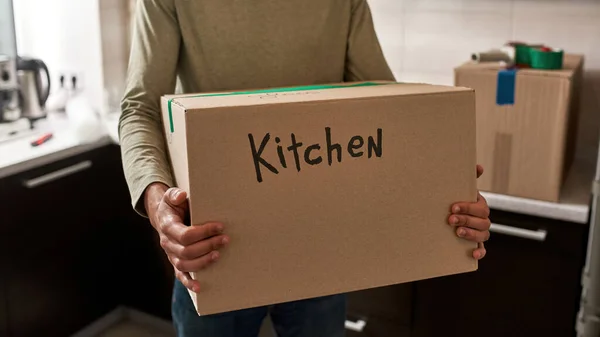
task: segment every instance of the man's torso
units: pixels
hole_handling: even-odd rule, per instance
[[[176,0],[176,10],[182,37],[178,74],[184,92],[198,92],[337,82],[343,81],[345,60],[352,8],[351,0],[274,0],[252,1],[228,0]]]

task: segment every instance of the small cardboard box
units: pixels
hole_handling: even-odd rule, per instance
[[[565,55],[563,70],[545,70],[523,69],[515,71],[505,70],[499,63],[467,63],[455,69],[455,85],[472,88],[476,91],[477,129],[477,161],[484,166],[486,174],[479,179],[478,184],[479,189],[491,192],[554,202],[558,201],[563,181],[573,160],[578,110],[579,88],[581,84],[583,57],[579,55]]]
[[[451,203],[476,200],[475,153],[475,93],[470,89],[416,84],[354,83],[339,85],[164,97],[162,103],[165,132],[177,185],[188,192],[192,224],[222,221],[232,240],[217,263],[193,275],[203,285],[200,293],[191,295],[199,314],[209,314],[346,292],[476,270],[478,264],[471,256],[475,244],[458,238],[447,223]]]

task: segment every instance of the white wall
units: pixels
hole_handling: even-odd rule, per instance
[[[131,32],[131,8],[134,4],[134,0],[99,0],[100,10],[101,33],[104,83],[108,112],[120,111],[120,102],[124,87],[130,50]]]
[[[70,75],[75,74],[80,76],[79,86],[83,89],[95,108],[100,109],[102,102],[103,87],[102,66],[102,50],[100,38],[100,28],[98,0],[13,0],[14,4],[18,54],[42,59],[48,66],[51,73],[53,89],[58,88],[60,74]]]
[[[406,81],[423,81],[442,84],[453,84],[452,69],[469,58],[470,52],[481,51],[500,46],[511,39],[534,43],[540,42],[572,52],[586,54],[587,69],[600,69],[600,1],[560,0],[369,0],[372,9],[377,31],[389,62],[399,80]]]
[[[13,15],[12,2],[9,0],[0,0],[0,54],[7,55],[10,57],[14,57],[16,54],[16,42],[14,38]]]
[[[372,9],[376,27],[386,58],[399,81],[444,84],[453,85],[453,68],[467,60],[472,52],[483,51],[500,46],[511,39],[532,43],[543,43],[574,53],[585,54],[586,69],[580,125],[578,136],[578,158],[594,161],[598,142],[600,119],[600,1],[594,0],[369,0]]]

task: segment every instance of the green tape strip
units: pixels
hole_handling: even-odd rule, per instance
[[[225,96],[246,95],[250,94],[273,93],[300,91],[305,91],[320,90],[341,88],[373,86],[390,84],[395,82],[385,83],[365,82],[363,83],[344,85],[317,85],[301,86],[282,88],[276,88],[256,90],[246,91],[240,91],[224,93],[202,94],[181,97],[184,98],[212,97],[221,96]],[[170,132],[174,133],[174,126],[172,112],[172,104],[173,100],[179,97],[175,97],[168,100],[168,111],[170,127]]]

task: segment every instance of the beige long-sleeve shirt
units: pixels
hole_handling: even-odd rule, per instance
[[[131,194],[132,204],[139,213],[144,215],[142,196],[147,186],[154,182],[161,182],[169,186],[174,185],[164,138],[160,110],[160,96],[174,93],[178,77],[182,91],[186,93],[332,83],[347,81],[394,80],[382,52],[375,32],[369,7],[365,0],[137,0],[135,24],[128,74],[119,127],[121,148],[125,175]]]

